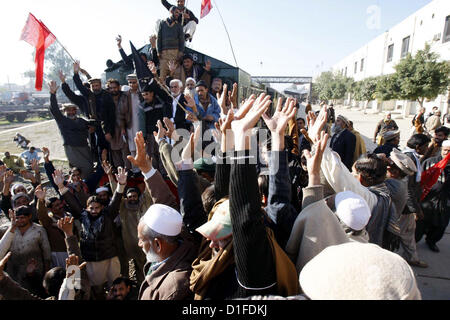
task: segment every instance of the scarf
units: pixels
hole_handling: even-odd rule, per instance
[[[412,153],[415,159],[416,163],[417,170],[416,177],[416,182],[420,182],[421,180],[422,173],[423,169],[420,162],[420,157],[418,153],[413,149],[406,147],[403,151],[403,153]]]
[[[92,217],[89,213],[86,212],[86,214],[83,218],[82,221],[83,229],[82,238],[87,241],[95,241],[95,240],[102,229],[104,224],[104,212],[100,213],[100,217],[95,217],[97,218]]]

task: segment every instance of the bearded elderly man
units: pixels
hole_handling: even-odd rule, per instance
[[[333,135],[331,139],[330,146],[332,150],[339,154],[343,164],[350,170],[351,170],[353,164],[354,154],[356,143],[356,136],[348,130],[349,124],[349,120],[340,114],[336,119],[336,120],[332,127],[332,133]]]
[[[64,116],[58,106],[56,94],[58,88],[55,81],[51,81],[49,84],[50,95],[50,111],[55,119],[63,139],[63,146],[71,167],[77,167],[81,169],[83,179],[86,179],[93,172],[93,162],[91,150],[88,144],[89,135],[89,131],[94,129],[88,125],[88,121],[77,116],[77,106],[73,104],[64,104],[63,106]]]

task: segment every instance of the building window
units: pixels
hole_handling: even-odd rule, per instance
[[[356,75],[357,71],[357,62],[356,60],[354,67],[354,72]]]
[[[360,70],[362,72],[364,68],[364,59],[365,58],[361,59],[361,63]]]
[[[447,16],[445,21],[445,25],[444,32],[443,41],[444,43],[450,41],[450,16]]]
[[[402,42],[401,58],[403,58],[408,54],[409,48],[410,36],[409,36],[405,38],[404,38]]]
[[[394,44],[392,44],[388,47],[387,58],[387,62],[391,62],[393,58],[394,46]]]

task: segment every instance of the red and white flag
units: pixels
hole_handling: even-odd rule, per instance
[[[449,154],[439,162],[437,163],[432,167],[422,173],[421,180],[422,193],[420,201],[421,200],[422,202],[431,190],[432,188],[437,182],[441,174],[447,165],[450,160],[450,152]]]
[[[43,82],[43,70],[44,66],[45,50],[57,39],[40,20],[39,22],[30,12],[28,18],[22,32],[20,39],[25,41],[31,45],[36,49],[35,57],[36,71],[36,79],[35,86],[36,90],[41,91]]]
[[[203,18],[211,11],[212,7],[211,0],[202,0],[201,9],[200,19],[201,18]]]

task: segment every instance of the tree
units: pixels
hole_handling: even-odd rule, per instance
[[[398,63],[395,68],[398,78],[400,88],[398,97],[401,99],[416,101],[423,107],[423,103],[425,99],[434,100],[440,94],[444,94],[447,90],[450,84],[450,65],[446,62],[438,62],[439,57],[438,53],[430,52],[430,45],[426,43],[424,50],[419,50],[414,57],[410,54]]]
[[[45,74],[47,79],[55,80],[59,79],[58,73],[60,70],[67,76],[73,73],[73,62],[63,48],[56,44],[52,44],[46,51],[45,55],[45,59],[49,64],[46,65],[46,69],[47,69]],[[66,80],[68,83],[72,81],[68,76]]]
[[[320,100],[328,101],[329,100],[336,100],[343,99],[346,93],[349,89],[353,83],[353,79],[344,76],[338,73],[334,74],[330,71],[324,72],[318,77],[313,85],[313,90]]]
[[[375,94],[376,98],[380,101],[387,101],[397,99],[400,89],[398,77],[396,73],[392,74],[378,77],[376,87]]]

